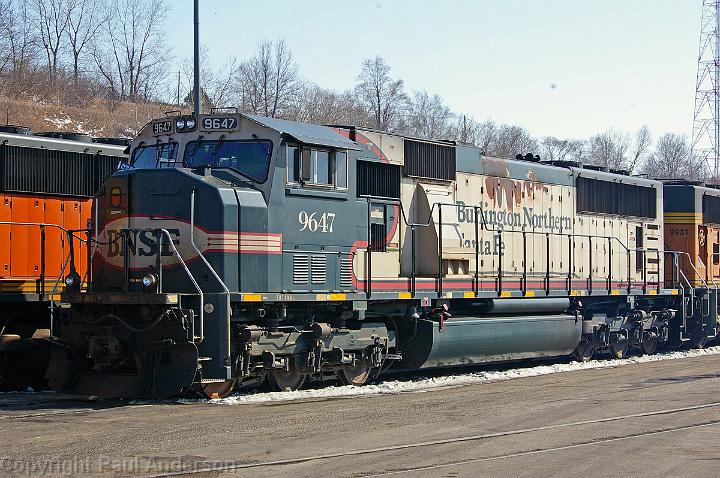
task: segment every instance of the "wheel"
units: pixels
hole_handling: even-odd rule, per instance
[[[613,358],[619,359],[626,358],[629,346],[629,341],[623,339],[623,341],[612,344],[610,347],[611,354]]]
[[[291,365],[288,371],[281,369],[272,369],[267,372],[266,377],[266,381],[271,391],[290,391],[299,389],[303,384],[308,376],[295,366]]]
[[[337,371],[337,375],[340,381],[345,385],[361,386],[366,384],[370,377],[371,367],[365,364],[365,362],[358,360],[355,365],[342,365],[341,369]]]
[[[225,398],[231,394],[235,388],[236,384],[236,379],[219,382],[215,382],[203,383],[199,385],[199,390],[202,395],[209,399],[218,399]]]
[[[642,353],[648,355],[652,355],[656,353],[658,348],[659,339],[656,335],[656,337],[644,337],[641,343],[641,349]]]
[[[587,362],[591,360],[595,350],[595,348],[592,342],[584,338],[579,342],[573,354],[575,359],[580,362]]]

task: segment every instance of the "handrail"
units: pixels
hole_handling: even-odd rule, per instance
[[[568,272],[561,274],[567,277],[567,289],[571,290],[573,277],[581,277],[572,271],[576,239],[587,239],[591,250],[593,239],[608,240],[608,274],[606,278],[607,290],[612,289],[613,277],[612,268],[613,252],[612,243],[617,242],[626,257],[626,280],[628,293],[632,288],[631,253],[647,255],[654,253],[657,257],[658,265],[656,271],[647,271],[647,260],[643,259],[642,276],[643,288],[646,292],[648,285],[648,275],[657,275],[656,288],[660,290],[660,256],[666,252],[660,249],[640,248],[631,248],[615,236],[584,234],[546,231],[504,229],[490,226],[486,223],[483,207],[463,204],[436,202],[432,204],[426,221],[410,222],[402,202],[397,199],[374,197],[366,197],[369,211],[374,204],[394,206],[398,208],[403,222],[410,230],[412,244],[411,253],[411,270],[410,285],[412,294],[415,295],[415,278],[416,274],[415,253],[415,236],[417,227],[430,227],[434,221],[433,216],[436,205],[438,209],[438,259],[437,294],[442,295],[443,274],[442,267],[443,254],[442,241],[443,230],[442,207],[463,208],[473,211],[473,223],[475,230],[475,260],[476,264],[473,288],[478,292],[480,275],[479,266],[479,229],[495,232],[500,236],[504,233],[523,234],[523,270],[521,288],[525,291],[527,274],[526,267],[527,255],[525,242],[528,234],[535,236],[541,235],[546,237],[546,272],[545,270],[546,291],[549,295],[549,282],[551,275],[555,277],[549,266],[549,247],[550,237],[568,237]],[[497,290],[501,291],[503,274],[502,263],[503,249],[499,251],[497,275]],[[589,254],[590,260],[590,268],[587,287],[592,291],[593,271],[592,260],[593,254]],[[368,279],[366,283],[366,290],[371,292],[371,287],[368,283],[371,276],[371,258],[368,256]],[[372,253],[368,244],[368,254]],[[453,222],[454,227],[460,225]]]
[[[194,238],[194,226],[195,204],[195,189],[191,193],[191,203],[190,226],[190,243],[194,250],[205,264],[218,282],[222,287],[229,298],[230,293],[229,289],[224,282],[217,273],[204,256],[195,243]]]
[[[198,342],[202,342],[204,339],[204,295],[202,290],[196,281],[185,262],[179,253],[173,242],[172,237],[167,229],[162,228],[159,229],[168,240],[169,244],[192,283],[198,292],[200,297],[200,334],[198,337]],[[158,248],[159,250],[162,244],[158,244]],[[195,337],[193,337],[193,341],[195,341]]]
[[[717,284],[712,276],[713,275],[708,274],[708,268],[707,266],[699,255],[698,254],[697,259],[700,263],[705,268],[706,272],[706,276],[708,276],[710,280],[716,289],[718,288],[718,284]]]

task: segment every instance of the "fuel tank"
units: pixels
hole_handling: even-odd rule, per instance
[[[411,369],[441,367],[468,364],[480,364],[538,357],[560,356],[570,354],[579,343],[582,331],[582,320],[574,315],[560,314],[537,315],[529,316],[455,317],[442,323],[429,320],[418,320],[416,331],[407,338],[400,337],[400,348],[404,357],[398,365],[399,369]]]

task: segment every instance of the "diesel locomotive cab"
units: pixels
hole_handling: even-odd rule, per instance
[[[338,372],[350,381],[369,376],[370,368],[382,364],[394,342],[383,323],[359,323],[346,327],[343,322],[354,315],[351,307],[330,302],[310,312],[302,303],[288,304],[293,298],[276,287],[283,275],[283,247],[301,248],[301,244],[284,245],[283,229],[288,219],[283,208],[268,209],[274,195],[285,196],[285,153],[295,148],[313,160],[305,163],[305,169],[312,170],[316,183],[336,177],[341,156],[347,168],[347,150],[355,144],[328,128],[299,129],[296,123],[236,114],[213,114],[196,117],[168,117],[149,123],[132,143],[129,160],[107,181],[97,197],[97,236],[88,291],[65,294],[54,333],[56,338],[49,378],[53,388],[70,392],[129,397],[178,395],[194,385],[207,396],[225,395],[240,381],[256,384],[265,379],[273,389],[298,388],[309,374],[334,374]],[[333,169],[322,163],[322,153],[333,159]],[[317,194],[329,192],[321,186]]]

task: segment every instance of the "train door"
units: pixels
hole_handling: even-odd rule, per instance
[[[63,233],[61,229],[57,227],[47,227],[45,244],[46,254],[46,275],[48,279],[55,281],[60,274],[60,270],[65,257],[64,246],[65,241]],[[47,224],[56,225],[62,227],[63,223],[63,200],[56,198],[47,198],[45,201],[45,215],[44,222]]]
[[[41,243],[41,232],[39,226],[27,226],[28,245],[27,266],[27,274],[34,277],[39,277],[41,270],[41,252],[42,248]],[[35,223],[44,223],[44,212],[45,200],[40,197],[28,197],[28,222]]]
[[[30,251],[28,245],[29,238],[28,231],[28,226],[22,225],[11,225],[11,262],[10,267],[12,276],[21,277],[28,277],[27,258]],[[28,222],[29,207],[30,198],[16,195],[11,198],[11,220],[14,222],[23,223]]]
[[[10,256],[11,252],[10,247],[10,226],[0,224],[0,277],[6,277],[10,275]],[[0,194],[0,222],[7,222],[11,221],[11,211],[10,207],[11,197],[7,195]]]
[[[707,255],[703,256],[708,269],[708,279],[712,280],[717,283],[720,278],[720,228],[709,226],[707,229]]]
[[[645,267],[645,252],[641,249],[644,249],[644,230],[642,224],[638,225],[635,225],[635,234],[636,242],[635,269],[638,276],[642,281],[643,274]]]
[[[66,201],[63,213],[63,222],[65,229],[75,231],[86,228],[86,224],[82,224],[81,213],[81,203],[74,200],[72,201]],[[85,273],[86,258],[83,252],[82,241],[74,237],[84,238],[84,233],[80,232],[73,233],[72,246],[74,250],[74,264],[77,271],[83,278]]]

